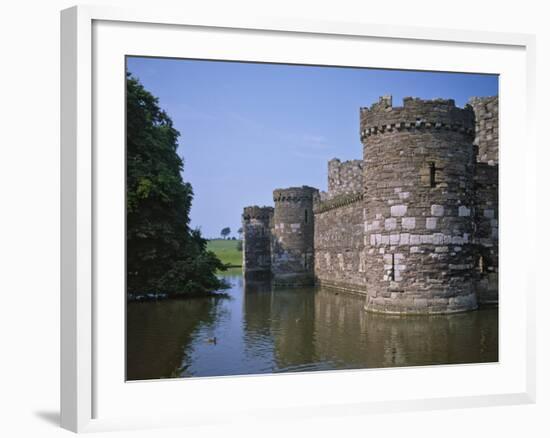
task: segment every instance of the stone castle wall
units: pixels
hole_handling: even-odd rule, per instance
[[[364,227],[364,209],[362,192],[354,196],[342,195],[338,198],[333,198],[331,202],[324,202],[317,204],[315,212],[314,244],[315,262],[315,279],[317,284],[328,287],[364,294],[366,285],[365,276]]]
[[[247,279],[255,279],[270,278],[271,272],[271,252],[270,248],[271,242],[271,224],[273,217],[273,207],[264,207],[252,206],[244,208],[242,217],[243,237],[243,271]]]
[[[473,227],[474,189],[473,181],[475,157],[472,145],[474,130],[474,113],[470,107],[463,109],[457,108],[452,100],[427,100],[405,98],[403,107],[392,107],[391,100],[383,100],[369,109],[361,109],[361,129],[365,165],[366,251],[368,310],[390,313],[443,313],[469,310],[478,307],[474,286],[474,260],[472,240]]]
[[[476,187],[476,196],[475,217],[476,229],[474,235],[474,241],[476,245],[476,269],[478,274],[476,287],[480,302],[485,304],[498,302],[498,178],[498,166],[492,166],[486,163],[477,163],[475,183]]]
[[[499,146],[498,96],[484,98],[474,98],[469,101],[475,111],[476,129],[476,137],[474,143],[477,150],[477,159],[475,180],[476,194],[475,220],[476,226],[474,237],[477,252],[476,256],[478,277],[476,287],[480,303],[498,303],[498,252],[499,248],[498,223],[498,180]]]
[[[478,149],[478,161],[492,165],[498,165],[499,159],[499,138],[498,95],[493,97],[475,98],[470,99],[469,103],[473,108],[476,120],[475,129],[476,136],[474,142]]]
[[[405,98],[401,107],[393,107],[392,97],[382,97],[376,104],[360,110],[360,137],[363,144],[363,159],[344,162],[333,158],[328,164],[328,192],[322,192],[307,186],[275,190],[269,233],[271,237],[269,244],[263,239],[255,245],[245,245],[245,250],[262,256],[257,268],[266,272],[265,256],[269,245],[270,274],[274,285],[308,285],[313,283],[350,292],[366,295],[367,310],[388,313],[449,313],[475,309],[479,303],[498,303],[498,97],[471,99],[464,109],[456,107],[453,100],[426,100]],[[245,230],[245,238],[255,240],[260,228],[249,225]],[[245,272],[255,263],[245,255],[246,263]],[[265,221],[260,224],[265,233]]]
[[[328,162],[328,188],[327,199],[333,198],[341,195],[345,195],[357,193],[362,193],[363,189],[363,160],[353,160],[342,162],[338,159],[333,159]]]
[[[342,162],[336,158],[328,162],[328,192],[322,195],[314,210],[315,215],[314,242],[315,266],[314,271],[316,284],[328,287],[365,294],[365,264],[363,218],[364,213],[363,198],[363,160],[354,160]]]

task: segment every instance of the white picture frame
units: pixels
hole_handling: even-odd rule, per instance
[[[517,255],[535,247],[535,225],[518,235],[513,232],[516,221],[534,222],[534,210],[515,208],[513,200],[535,205],[535,164],[526,162],[526,156],[534,156],[534,36],[530,35],[301,20],[245,17],[229,22],[220,17],[151,8],[138,11],[106,7],[78,6],[61,12],[61,347],[61,426],[75,432],[201,424],[221,423],[249,418],[300,417],[447,408],[529,403],[535,401],[535,271]],[[121,152],[124,148],[122,99],[124,71],[117,71],[124,62],[120,55],[149,55],[182,57],[182,41],[192,36],[194,48],[186,56],[213,59],[245,59],[255,61],[292,62],[398,68],[469,71],[465,58],[481,72],[501,74],[501,193],[501,253],[500,362],[492,367],[476,365],[294,374],[274,376],[248,376],[133,383],[120,381],[124,352],[120,310],[125,298],[120,281],[120,242],[124,240],[121,190],[124,172]],[[217,394],[223,402],[232,401],[231,409],[224,410],[196,396],[192,405],[169,405],[185,388],[185,394]],[[132,400],[167,399],[142,411],[132,408]],[[369,47],[369,56],[359,55],[354,62],[352,48]],[[105,295],[105,283],[120,291],[120,296]],[[112,157],[97,145],[114,144]],[[293,402],[285,401],[284,393],[294,387]],[[364,386],[370,391],[353,391]],[[111,241],[116,248],[107,252]],[[513,320],[514,332],[508,329]]]

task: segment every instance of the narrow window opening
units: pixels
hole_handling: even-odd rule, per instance
[[[305,212],[304,220],[307,225],[308,222],[308,212],[306,209]]]
[[[392,252],[391,266],[390,279],[391,281],[395,281],[395,256]]]
[[[429,162],[430,178],[430,187],[434,188],[435,186],[436,188],[436,183],[435,179],[436,173],[435,162],[431,161],[433,162]]]
[[[484,273],[486,269],[485,262],[485,260],[483,256],[480,256],[479,258],[478,265],[479,271],[480,273]]]

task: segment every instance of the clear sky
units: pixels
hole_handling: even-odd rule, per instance
[[[143,83],[146,89],[159,98],[159,104],[168,114],[181,134],[178,152],[184,159],[183,179],[192,184],[195,195],[191,212],[192,227],[200,227],[205,237],[219,237],[221,228],[229,226],[234,236],[239,228],[243,206],[252,205],[272,205],[273,188],[308,185],[327,190],[327,162],[334,157],[345,160],[361,158],[362,149],[359,137],[359,108],[372,105],[382,95],[393,95],[393,106],[401,106],[403,97],[438,98],[453,98],[458,106],[463,106],[471,96],[488,96],[498,94],[498,76],[488,75],[286,65],[130,57],[127,62],[128,70]]]

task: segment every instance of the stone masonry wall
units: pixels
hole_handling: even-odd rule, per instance
[[[342,162],[338,159],[333,159],[328,162],[328,199],[341,195],[346,194],[361,193],[363,190],[363,160],[353,160]]]
[[[332,203],[326,202],[318,204],[315,211],[314,247],[315,259],[315,277],[316,283],[322,286],[364,294],[366,290],[364,240],[364,211],[363,198],[362,193],[355,196],[340,196],[340,198],[333,198]]]
[[[474,142],[478,149],[478,161],[492,165],[498,165],[499,159],[499,106],[498,95],[493,97],[473,98],[468,101],[473,108],[476,120],[475,127],[476,136]]]
[[[269,278],[271,274],[271,253],[270,249],[271,239],[271,224],[273,217],[273,207],[265,207],[251,206],[244,208],[242,217],[243,237],[243,272],[246,279],[252,280]]]
[[[469,106],[464,109],[457,108],[452,100],[425,100],[405,98],[403,107],[392,107],[391,98],[382,98],[380,102],[367,109],[361,109],[361,137],[364,149],[365,206],[366,210],[365,233],[368,310],[391,313],[448,313],[473,309],[478,306],[474,287],[473,224],[474,192],[473,176],[475,159],[472,145],[474,129],[474,114]]]
[[[498,252],[499,248],[498,231],[498,166],[492,166],[486,163],[477,163],[475,180],[476,192],[475,220],[476,226],[474,237],[476,245],[476,253],[477,287],[479,302],[485,304],[498,303]]]
[[[475,112],[476,137],[474,143],[477,149],[477,161],[475,178],[476,198],[475,218],[476,228],[474,235],[477,251],[476,255],[477,265],[477,290],[480,303],[498,303],[498,258],[499,246],[498,223],[498,191],[499,135],[499,119],[498,96],[474,98],[469,101]]]
[[[314,256],[313,240],[314,226],[313,204],[318,198],[318,189],[306,186],[275,190],[273,194],[275,206],[274,210],[271,247],[271,269],[274,286],[296,286],[313,284]]]

